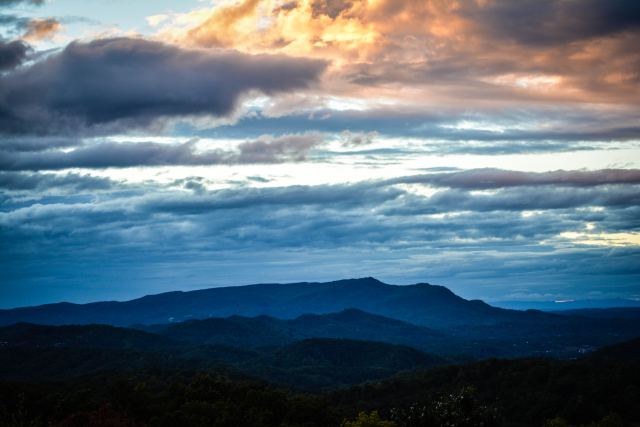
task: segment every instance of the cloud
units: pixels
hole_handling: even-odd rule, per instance
[[[78,192],[108,190],[114,187],[114,181],[109,178],[101,177],[95,177],[88,175],[82,175],[75,173],[68,173],[64,175],[53,174],[33,173],[2,172],[0,175],[0,190],[15,191],[23,191],[38,192],[53,189],[63,189],[77,193]]]
[[[369,145],[373,143],[373,137],[377,136],[379,132],[373,131],[366,134],[360,133],[353,133],[348,130],[344,130],[342,135],[341,142],[342,146],[347,147],[356,147],[365,145]]]
[[[468,1],[459,13],[464,16],[481,24],[484,31],[498,39],[509,38],[526,45],[558,45],[586,39],[597,38],[640,28],[640,6],[634,2],[610,2],[602,0],[570,1],[545,0],[541,1],[526,0],[517,3],[506,1],[493,1],[486,5]]]
[[[158,14],[160,15],[156,15],[150,16],[145,18],[151,27],[152,26],[156,26],[161,22],[167,19],[169,19],[169,16],[164,14]]]
[[[19,138],[5,137],[0,140],[0,152],[39,152],[48,150],[65,149],[83,145],[82,139],[65,137],[25,137]]]
[[[0,96],[0,129],[3,134],[74,134],[80,132],[99,132],[150,127],[160,119],[203,115],[228,116],[234,111],[241,96],[254,89],[268,95],[307,87],[317,81],[327,64],[323,61],[291,58],[281,55],[248,55],[233,51],[208,50],[187,50],[172,46],[140,39],[118,38],[98,40],[87,43],[73,42],[58,53],[50,55],[28,67],[17,70],[1,77]]]
[[[332,70],[331,88],[341,93],[370,100],[378,87],[380,96],[388,95],[389,86],[394,84],[411,85],[414,93],[404,92],[398,102],[427,100],[436,104],[475,105],[481,109],[506,100],[528,103],[549,102],[561,104],[568,101],[580,103],[607,102],[637,103],[640,96],[638,90],[640,55],[634,47],[639,43],[640,13],[638,6],[632,2],[611,2],[607,0],[553,0],[512,2],[501,0],[474,1],[433,0],[417,2],[412,0],[303,0],[283,6],[282,2],[246,0],[180,15],[173,25],[158,32],[158,38],[189,46],[234,48],[247,53],[281,52],[291,55],[331,59],[336,65]]]
[[[319,134],[311,134],[284,135],[278,138],[267,136],[251,141],[246,141],[238,145],[236,150],[225,150],[219,149],[201,152],[197,152],[198,137],[181,144],[168,144],[148,142],[130,143],[104,142],[83,146],[67,151],[56,150],[44,151],[32,151],[23,145],[19,145],[20,151],[0,151],[0,170],[55,170],[73,168],[121,168],[143,166],[156,166],[179,165],[192,166],[209,165],[252,164],[261,163],[272,164],[304,161],[309,151],[324,144],[324,136]]]
[[[66,30],[66,28],[61,25],[60,21],[52,17],[44,19],[36,18],[27,21],[24,25],[26,32],[22,37],[23,39],[31,42],[35,42],[45,40],[50,40],[58,33]]]
[[[599,108],[554,108],[542,106],[520,110],[500,109],[485,112],[470,110],[451,109],[445,106],[437,108],[404,105],[395,107],[373,105],[372,99],[366,109],[351,109],[333,110],[328,107],[295,110],[277,117],[270,117],[260,114],[240,118],[234,126],[222,125],[216,128],[217,135],[236,138],[281,132],[283,128],[290,132],[315,131],[328,134],[342,134],[346,128],[352,133],[365,135],[375,130],[380,136],[376,140],[383,141],[385,137],[404,137],[436,142],[443,141],[455,141],[455,144],[432,144],[424,148],[432,153],[455,154],[463,153],[489,155],[583,150],[597,148],[598,143],[618,141],[634,141],[640,139],[640,128],[636,123],[640,118],[640,109],[621,107],[611,111],[604,111]],[[315,117],[331,116],[323,120],[308,120],[311,111]]]
[[[44,0],[0,0],[0,7],[7,7],[16,5],[20,3],[24,3],[34,5],[41,5],[46,1]]]
[[[321,15],[325,15],[333,19],[337,18],[342,13],[349,10],[353,5],[355,1],[343,0],[314,0],[311,5],[312,14],[313,18],[317,18]]]
[[[272,180],[259,176],[248,176],[247,179],[253,181],[263,183],[267,183],[271,181]]]
[[[534,172],[507,171],[487,168],[448,173],[438,173],[399,178],[387,182],[416,183],[426,184],[437,187],[445,187],[469,190],[480,190],[527,186],[563,186],[586,187],[619,184],[625,184],[640,185],[640,169],[608,169],[593,171],[554,171],[538,173]]]
[[[231,157],[233,163],[281,163],[287,161],[297,162],[306,160],[306,156],[311,149],[319,147],[324,143],[325,139],[323,135],[315,133],[316,134],[298,135],[285,135],[276,139],[268,138],[245,142],[239,145],[240,155]]]
[[[87,175],[9,172],[0,175],[5,194],[0,219],[0,239],[13,242],[2,250],[3,283],[57,286],[71,282],[86,289],[90,265],[91,283],[113,283],[114,273],[127,264],[127,281],[138,279],[152,288],[160,281],[173,290],[177,277],[202,286],[212,286],[212,277],[225,283],[251,283],[264,272],[272,281],[322,279],[328,267],[337,276],[367,272],[406,283],[425,280],[470,291],[502,293],[505,289],[528,288],[530,292],[554,292],[573,283],[580,289],[603,290],[614,282],[618,293],[637,293],[640,251],[630,238],[640,232],[640,187],[636,171],[557,171],[539,174],[514,171],[479,170],[421,175],[393,180],[366,181],[351,184],[254,188],[249,186],[207,191],[207,178],[192,175],[172,182],[163,188],[151,183],[147,192],[118,192],[120,183],[102,183]],[[12,199],[12,192],[52,189],[73,191],[102,186],[98,197]],[[413,191],[418,185],[435,185],[436,192]]]
[[[18,41],[6,42],[0,39],[0,71],[11,70],[21,64],[27,57],[30,47],[22,41]]]
[[[570,172],[557,172],[540,174],[523,187],[523,178],[505,170],[498,187],[490,183],[488,187],[499,191],[477,193],[478,186],[468,186],[461,178],[474,179],[473,173],[456,172],[434,175],[434,182],[448,176],[447,188],[428,196],[397,185],[424,181],[423,176],[377,181],[368,181],[352,184],[231,189],[213,191],[197,197],[181,194],[149,194],[133,198],[111,199],[81,205],[63,204],[46,206],[34,205],[2,214],[4,225],[9,226],[37,222],[55,212],[63,216],[72,211],[84,216],[89,215],[99,222],[103,212],[118,212],[128,217],[127,212],[135,212],[133,219],[141,224],[157,215],[164,219],[186,215],[208,217],[215,212],[218,219],[223,212],[242,210],[247,217],[260,218],[265,209],[277,216],[301,215],[319,221],[325,231],[339,222],[357,223],[373,221],[389,231],[388,238],[401,241],[408,236],[393,236],[393,231],[415,223],[440,223],[439,230],[450,228],[473,229],[491,223],[491,232],[503,234],[523,229],[519,223],[527,223],[536,228],[545,227],[545,218],[557,221],[556,215],[561,215],[564,222],[577,224],[582,221],[611,221],[615,217],[621,223],[637,224],[631,219],[640,201],[640,184],[636,177],[605,170],[592,173]],[[578,213],[572,209],[585,207],[616,208],[605,212],[598,210]],[[440,213],[455,214],[445,223],[439,218],[430,218],[421,216]],[[189,182],[202,183],[201,177],[188,177],[171,185],[183,185]],[[540,216],[522,216],[519,211],[540,211]],[[345,216],[327,218],[329,212],[343,212]],[[554,231],[576,231],[559,226]],[[424,229],[418,235],[440,231]],[[511,225],[499,224],[507,216]],[[559,210],[557,214],[545,213],[544,210]],[[342,241],[341,233],[335,232],[334,237]],[[487,171],[475,171],[475,178]],[[349,240],[350,233],[345,233],[344,239]],[[451,188],[452,181],[459,188]],[[492,171],[495,177],[501,171]],[[33,176],[50,176],[48,173]]]

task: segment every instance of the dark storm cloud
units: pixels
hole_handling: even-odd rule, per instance
[[[253,89],[269,94],[304,88],[317,81],[327,65],[326,61],[287,57],[282,55],[248,55],[233,51],[207,50],[185,50],[171,45],[139,39],[118,38],[97,40],[87,43],[73,42],[57,54],[53,54],[27,67],[2,76],[0,90],[0,130],[6,134],[66,134],[87,131],[100,132],[108,128],[123,129],[151,126],[157,119],[201,115],[227,116],[233,112],[241,95]]]
[[[18,40],[10,42],[6,42],[0,39],[0,71],[11,70],[21,64],[27,57],[27,53],[30,49],[29,45],[23,42]]]
[[[0,190],[17,191],[43,191],[53,189],[63,189],[78,192],[102,190],[109,190],[114,186],[114,182],[110,178],[96,177],[74,173],[68,173],[64,175],[38,173],[0,172]]]
[[[212,150],[200,153],[196,151],[197,137],[181,144],[165,144],[149,142],[131,143],[101,142],[91,145],[79,147],[69,151],[26,152],[25,145],[19,145],[21,152],[0,151],[0,170],[55,170],[71,168],[118,168],[144,166],[189,165],[187,166],[230,164],[247,164],[266,163],[271,164],[303,161],[310,150],[323,144],[325,138],[319,134],[309,134],[305,135],[285,135],[278,138],[263,138],[239,144],[236,151],[220,150]]]

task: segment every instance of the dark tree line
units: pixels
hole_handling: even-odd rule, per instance
[[[571,427],[626,427],[640,424],[640,363],[561,361],[550,359],[487,359],[480,362],[409,371],[390,379],[375,383],[370,382],[334,391],[285,390],[265,381],[257,382],[232,371],[219,370],[201,373],[191,370],[149,368],[125,372],[104,372],[52,382],[35,383],[0,381],[0,426],[23,427],[59,426],[64,427],[131,427],[216,426],[321,427],[394,425],[401,427],[498,427]]]

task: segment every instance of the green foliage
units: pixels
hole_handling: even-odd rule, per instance
[[[32,418],[24,406],[25,397],[22,393],[18,395],[18,400],[13,409],[9,410],[0,404],[0,426],[5,427],[38,427],[43,425],[40,421],[39,417]]]
[[[226,346],[179,347],[154,351],[128,349],[100,348],[47,347],[43,348],[19,347],[0,349],[0,378],[19,380],[54,380],[107,370],[117,371],[132,370],[152,366],[174,369],[205,370],[233,369],[283,384],[294,384],[300,387],[317,388],[337,388],[387,378],[401,371],[447,363],[445,358],[425,353],[410,347],[371,341],[315,338],[301,341],[279,347],[269,347],[255,351]]]
[[[546,427],[586,426],[591,427],[621,427],[640,422],[640,365],[611,362],[561,361],[545,359],[528,359],[510,360],[489,359],[474,363],[408,371],[399,376],[379,382],[367,382],[331,392],[299,388],[286,392],[238,370],[221,367],[202,371],[204,375],[196,375],[199,369],[144,368],[126,372],[102,371],[54,382],[24,383],[0,380],[0,398],[2,426],[36,427],[37,422],[59,424],[71,414],[96,412],[104,403],[112,403],[114,410],[154,427],[171,427],[181,425],[203,425],[213,419],[218,425],[305,426],[339,426],[344,417],[375,411],[384,419],[390,419],[392,407],[400,407],[407,411],[429,409],[429,417],[440,425],[458,423],[450,414],[464,412],[466,403],[472,402],[470,413],[479,407],[490,408],[498,401],[507,427],[539,427],[558,416],[567,424],[550,425]],[[385,359],[380,343],[372,343],[370,359],[349,359],[353,356],[340,353],[355,350],[348,341],[347,346],[301,347],[288,353],[279,348],[265,349],[256,357],[271,361],[271,365],[256,366],[254,371],[263,370],[273,378],[302,385],[357,381],[358,377],[383,372],[383,368],[366,366]],[[41,357],[35,359],[44,365],[38,369],[55,371],[60,369],[59,363],[69,366],[95,363],[81,359],[97,349],[81,349],[77,355],[69,349],[52,349],[63,352],[70,360]],[[138,354],[133,360],[154,362],[155,353],[127,350],[117,353],[106,352],[112,355]],[[471,384],[478,389],[470,401],[460,392]],[[388,353],[392,363],[412,353]],[[127,366],[131,360],[124,358],[108,362]],[[317,397],[293,396],[297,393],[315,393]],[[14,363],[0,369],[19,369],[19,363]],[[357,360],[366,360],[362,368],[357,365]],[[305,365],[311,359],[316,366]],[[619,413],[618,418],[606,414]]]
[[[96,398],[85,390],[71,392],[65,390],[67,385],[59,384],[51,390],[52,384],[37,386],[30,384],[0,384],[0,394],[7,395],[25,388],[28,393],[1,400],[18,402],[17,409],[10,412],[0,410],[0,427],[39,427],[51,424],[61,427],[139,427],[144,424],[150,427],[218,426],[295,427],[338,427],[345,414],[334,409],[323,398],[297,396],[289,397],[285,391],[248,381],[231,381],[200,374],[196,374],[190,381],[175,380],[158,390],[154,383],[153,387],[156,393],[150,393],[146,384],[133,378],[117,378],[109,381],[95,392],[101,397]],[[147,372],[146,377],[150,382],[155,382],[163,372]],[[55,403],[60,401],[66,402],[63,413]],[[78,408],[72,409],[69,404],[72,400],[78,402]],[[97,387],[100,381],[93,381]]]
[[[405,409],[401,408],[396,408],[391,412],[397,420],[400,427],[496,427],[500,425],[497,407],[480,405],[474,397],[476,390],[471,387],[464,387],[460,391],[448,395],[434,402],[422,405],[416,404]]]
[[[395,427],[396,423],[392,421],[386,421],[380,420],[379,416],[377,411],[373,411],[369,416],[364,412],[360,413],[355,421],[348,421],[345,419],[340,427]]]
[[[125,413],[121,413],[114,410],[113,405],[109,404],[104,404],[99,410],[91,412],[82,412],[71,415],[64,420],[57,426],[52,427],[146,427],[145,423],[141,422],[136,423],[134,418],[128,417]]]
[[[623,421],[617,413],[611,413],[605,417],[597,423],[593,422],[589,427],[623,427]]]
[[[601,419],[599,422],[594,421],[589,424],[589,427],[623,427],[624,424],[623,421],[617,413],[610,413],[610,414]],[[545,422],[543,427],[571,427],[569,423],[566,420],[559,416],[558,416],[553,419],[548,420]]]
[[[557,417],[551,420],[547,420],[544,425],[544,427],[569,427],[568,423],[562,418],[558,416]]]
[[[613,412],[618,413],[625,422],[639,423],[640,417],[640,363],[626,364],[611,362],[593,364],[577,361],[561,361],[546,359],[489,359],[471,364],[454,365],[417,371],[373,384],[363,384],[330,392],[327,396],[332,404],[353,414],[363,411],[378,410],[382,417],[388,416],[394,407],[407,407],[417,402],[430,402],[432,396],[440,396],[453,393],[471,384],[479,390],[475,396],[481,405],[488,406],[499,400],[502,415],[508,424],[536,427],[542,426],[546,420],[560,416],[572,425],[586,425]]]

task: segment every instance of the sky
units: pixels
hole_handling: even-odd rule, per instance
[[[213,0],[0,0],[0,309],[67,301],[126,300],[161,292],[247,284],[327,281],[370,276],[393,285],[425,283],[445,286],[464,298],[491,301],[537,301],[620,298],[640,299],[640,3],[633,0]]]

